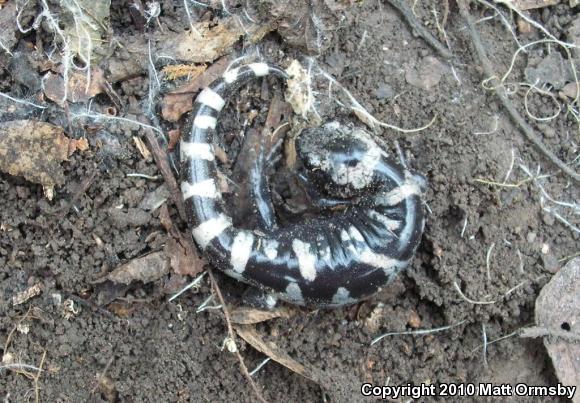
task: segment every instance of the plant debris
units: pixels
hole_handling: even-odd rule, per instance
[[[47,198],[51,201],[54,186],[64,184],[65,178],[60,163],[66,160],[77,149],[83,151],[88,149],[88,142],[84,138],[77,140],[66,137],[62,128],[53,124],[28,120],[18,120],[0,123],[0,170],[16,176],[21,176],[32,182],[42,184]]]
[[[292,371],[321,385],[321,380],[318,374],[320,371],[308,365],[302,364],[292,358],[284,351],[279,348],[275,343],[264,340],[258,333],[254,327],[250,325],[236,325],[234,328],[237,334],[244,340],[254,348]]]
[[[193,245],[191,238],[187,236],[177,229],[171,218],[166,203],[160,208],[160,219],[162,224],[170,237],[167,242],[165,249],[166,256],[170,258],[170,265],[174,272],[182,276],[195,276],[202,271],[206,262],[205,258],[201,257]]]
[[[551,358],[559,380],[565,385],[580,387],[580,343],[580,258],[575,258],[567,263],[559,272],[554,275],[548,284],[544,286],[536,302],[535,313],[536,327],[525,331],[523,336],[543,336],[544,344]],[[580,402],[580,394],[573,399],[575,403]]]
[[[109,25],[111,0],[75,0],[73,1],[64,1],[60,2],[61,8],[58,13],[59,17],[58,23],[64,33],[65,45],[70,46],[73,54],[77,56],[87,65],[96,65],[106,54],[106,39],[109,32]],[[57,28],[52,26],[53,30]]]
[[[20,292],[14,296],[12,301],[14,306],[23,304],[32,298],[39,295],[42,291],[42,286],[41,282],[36,284],[21,292]]]
[[[161,113],[164,119],[170,122],[175,122],[179,120],[183,114],[192,110],[194,94],[212,82],[218,77],[222,75],[230,62],[229,57],[223,57],[214,63],[202,73],[192,78],[190,82],[170,92],[164,96],[161,102]]]
[[[288,308],[284,307],[273,310],[263,310],[254,308],[242,307],[234,309],[230,312],[232,324],[249,325],[270,320],[276,318],[288,318],[292,315],[292,311]]]
[[[218,24],[212,27],[209,22],[202,22],[195,24],[193,31],[189,31],[183,32],[177,35],[173,35],[161,43],[158,51],[167,57],[190,63],[199,63],[212,62],[229,52],[234,44],[243,36],[247,42],[251,44],[259,41],[269,32],[275,29],[276,25],[272,23],[251,23],[243,26],[235,17],[231,16],[219,20]]]
[[[122,265],[107,275],[106,279],[115,283],[128,285],[129,284],[136,281],[140,281],[146,284],[157,280],[169,273],[170,266],[169,261],[164,251],[158,251],[132,260]]]
[[[304,68],[298,60],[293,60],[290,64],[286,71],[291,78],[287,80],[286,100],[292,107],[295,113],[301,116],[305,119],[312,118],[311,113],[314,103],[314,96],[312,92],[312,78],[307,69]]]
[[[17,15],[17,6],[16,1],[12,1],[3,5],[0,2],[0,27],[3,27],[0,30],[0,53],[4,52],[11,53],[11,51],[17,42],[16,32],[18,28],[13,23]]]
[[[171,81],[181,78],[187,77],[189,80],[193,80],[203,73],[206,70],[207,66],[205,65],[198,66],[194,64],[179,64],[177,65],[169,65],[162,68],[162,72],[166,75],[167,79]]]
[[[89,81],[87,75],[79,72],[69,72],[66,95],[66,100],[73,103],[82,102],[86,102],[91,98],[103,92],[106,84],[106,82],[103,71],[99,69],[94,69],[91,73]],[[64,106],[65,85],[64,78],[59,74],[48,72],[43,78],[43,86],[46,97],[56,103],[60,106]]]

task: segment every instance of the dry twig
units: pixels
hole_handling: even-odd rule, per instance
[[[154,133],[150,128],[144,127],[145,135],[149,143],[154,159],[166,182],[170,192],[173,201],[177,209],[182,220],[186,222],[186,214],[180,189],[177,181],[170,167],[166,152],[161,148]]]
[[[401,0],[388,0],[389,4],[398,10],[412,29],[428,43],[439,55],[445,59],[451,59],[454,55],[421,24],[417,20],[414,15],[413,12],[405,2]],[[445,15],[445,21],[446,19],[446,13]],[[444,27],[446,21],[443,24]]]
[[[213,288],[217,296],[222,307],[228,330],[229,338],[235,341],[236,336],[232,326],[229,312],[224,300],[220,289],[213,275],[211,268],[208,268],[207,271]],[[256,396],[260,402],[265,403],[267,402],[263,397],[257,386],[253,380],[237,347],[234,352],[238,358],[241,370],[243,374],[247,379],[251,386]]]

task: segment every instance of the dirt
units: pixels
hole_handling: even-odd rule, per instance
[[[345,2],[333,12],[339,23],[325,26],[327,37],[321,53],[313,58],[378,119],[407,129],[423,126],[436,117],[430,128],[413,134],[381,129],[376,131],[393,153],[398,142],[410,166],[426,175],[430,184],[425,199],[430,211],[423,240],[411,267],[377,296],[352,307],[334,310],[295,309],[291,318],[271,320],[257,325],[258,332],[297,360],[320,369],[333,387],[329,391],[272,361],[252,377],[267,401],[363,401],[360,384],[390,385],[453,382],[553,385],[559,382],[541,340],[519,338],[516,331],[533,323],[534,301],[553,273],[578,250],[579,236],[541,208],[541,192],[531,180],[509,188],[480,182],[476,179],[501,183],[509,169],[514,149],[516,160],[508,182],[516,184],[528,177],[518,164],[553,175],[543,181],[547,193],[562,200],[578,200],[578,187],[561,174],[523,137],[507,116],[493,93],[482,88],[482,71],[454,1],[447,20],[446,33],[455,58],[446,62],[410,29],[399,13],[382,1]],[[167,239],[157,211],[143,210],[141,201],[164,184],[154,161],[144,159],[131,137],[144,135],[139,127],[123,121],[94,121],[84,125],[70,122],[58,107],[44,113],[3,99],[0,121],[31,117],[63,126],[70,137],[87,136],[91,148],[64,163],[66,184],[56,189],[53,201],[44,198],[42,187],[6,174],[0,174],[0,355],[44,370],[35,379],[15,370],[0,369],[0,397],[8,402],[39,401],[257,401],[233,354],[221,348],[228,332],[221,310],[195,311],[212,292],[208,279],[172,302],[166,300],[190,280],[169,274],[154,282],[106,288],[96,281],[127,261],[162,248]],[[260,112],[253,129],[264,123],[268,104],[260,98],[263,86],[257,83],[242,91],[225,110],[221,128],[234,139],[226,151],[234,155],[240,141],[236,133],[252,107]],[[577,157],[578,125],[570,115],[563,113],[552,121],[538,124],[529,120],[547,147],[567,162]],[[255,51],[283,65],[317,49],[297,44],[274,32],[249,49],[237,44],[232,57]],[[497,18],[477,24],[495,67],[505,72],[517,45]],[[529,13],[563,40],[574,15],[566,2]],[[134,106],[147,101],[148,81],[146,73],[113,86],[132,118],[137,115]],[[151,32],[172,32],[189,27],[180,2],[162,1],[159,24],[153,22]],[[32,93],[10,68],[12,57],[3,52],[0,56],[0,91],[24,98]],[[115,2],[111,24],[117,36],[140,33],[127,11],[129,2]],[[420,22],[437,36],[433,9],[442,17],[442,2],[423,0],[414,8]],[[227,302],[240,305],[245,286],[215,271]],[[266,357],[241,341],[237,343],[250,371]],[[543,116],[553,113],[551,99],[530,97],[530,111]],[[13,307],[14,295],[40,283],[41,294]],[[17,33],[19,52],[34,52],[35,35]],[[390,335],[371,346],[371,341],[380,334],[447,327],[434,333]],[[513,81],[523,81],[526,57],[516,60]],[[169,201],[172,218],[183,232],[187,227]],[[178,124],[162,122],[164,130],[187,127],[187,116]],[[534,28],[519,38],[529,42],[542,37]],[[112,103],[105,95],[96,96],[94,103],[105,107]],[[530,51],[530,59],[542,60],[544,47]],[[523,94],[512,96],[520,112],[524,114]],[[471,9],[475,19],[493,14],[480,8]],[[268,80],[271,92],[282,95],[280,85]],[[127,177],[134,172],[154,178]],[[29,59],[46,58],[40,52]]]

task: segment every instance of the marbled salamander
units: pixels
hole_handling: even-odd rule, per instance
[[[426,183],[422,176],[412,172],[388,156],[366,131],[333,123],[302,131],[297,140],[297,152],[305,167],[307,184],[313,182],[322,192],[334,197],[335,203],[352,205],[327,217],[312,219],[278,228],[271,224],[267,233],[236,228],[225,209],[217,183],[217,170],[212,142],[218,117],[231,94],[253,78],[271,75],[287,79],[286,73],[279,68],[263,63],[254,63],[230,70],[200,93],[195,102],[192,131],[184,136],[180,145],[181,165],[181,188],[194,240],[215,266],[233,278],[268,291],[274,296],[295,304],[322,307],[335,307],[354,303],[378,291],[409,264],[419,243],[424,227],[424,219],[421,195]],[[276,222],[270,200],[262,201],[266,216],[264,222]],[[327,206],[334,204],[330,198],[320,202]]]

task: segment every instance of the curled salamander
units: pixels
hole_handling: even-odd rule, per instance
[[[273,296],[294,304],[321,307],[336,307],[354,303],[377,292],[411,262],[425,228],[422,194],[426,186],[425,179],[388,156],[367,131],[333,121],[316,128],[302,130],[296,141],[296,148],[304,169],[299,174],[303,182],[315,187],[321,207],[345,204],[356,199],[348,208],[324,216],[278,227],[268,189],[260,189],[258,210],[262,223],[266,223],[268,231],[254,231],[235,227],[225,208],[217,183],[217,167],[212,143],[218,117],[232,93],[254,78],[269,75],[287,79],[287,74],[279,68],[265,63],[254,63],[229,70],[199,94],[194,105],[192,130],[184,136],[180,145],[181,165],[181,187],[194,240],[213,265],[232,277],[268,292]]]

